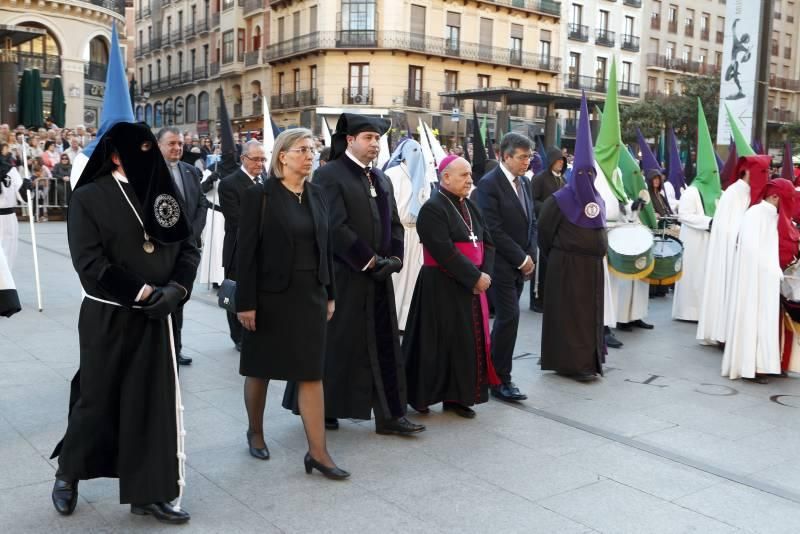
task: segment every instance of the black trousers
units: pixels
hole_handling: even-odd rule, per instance
[[[180,355],[182,347],[181,337],[181,333],[183,322],[183,305],[180,305],[175,311],[172,315],[172,328],[175,347],[175,351],[176,355]]]
[[[493,363],[498,376],[502,382],[511,382],[512,361],[517,335],[520,315],[519,302],[522,293],[524,282],[521,276],[511,278],[501,277],[494,277],[489,292],[494,303],[495,317],[491,333],[491,347]]]
[[[242,339],[242,334],[243,328],[235,313],[226,312],[227,320],[229,327],[230,337],[235,344],[241,343]],[[225,268],[225,278],[232,280],[236,280],[236,274],[234,270]]]

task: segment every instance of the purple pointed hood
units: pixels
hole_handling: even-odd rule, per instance
[[[604,202],[594,185],[596,175],[594,161],[594,154],[585,92],[582,96],[581,108],[576,137],[575,151],[571,179],[566,186],[554,193],[555,200],[565,217],[573,224],[586,228],[604,228],[606,224],[606,212]]]
[[[642,169],[645,173],[649,170],[657,170],[663,174],[664,170],[658,162],[649,145],[644,138],[639,128],[637,126],[637,139],[642,158]]]
[[[681,198],[681,192],[686,186],[685,176],[684,171],[681,165],[679,150],[677,140],[675,134],[674,129],[670,129],[669,144],[669,164],[667,181],[673,186],[677,200]]]

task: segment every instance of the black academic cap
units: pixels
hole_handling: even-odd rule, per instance
[[[390,128],[390,122],[383,118],[347,113],[342,113],[338,119],[335,131],[332,136],[331,145],[331,161],[344,154],[347,147],[346,137],[349,135],[354,136],[364,132],[375,132],[383,136]]]
[[[114,167],[110,157],[116,153],[119,157],[129,183],[133,189],[143,216],[144,229],[154,241],[162,243],[173,243],[182,241],[189,237],[191,230],[179,193],[168,167],[159,149],[157,140],[148,126],[144,123],[120,122],[114,125],[99,138],[86,166],[75,186],[76,191],[103,176],[110,175]],[[121,215],[133,217],[134,213]]]

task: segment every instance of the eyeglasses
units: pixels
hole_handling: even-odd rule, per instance
[[[255,158],[245,155],[242,156],[242,157],[255,162],[263,163],[267,161],[266,158]]]
[[[316,152],[314,148],[308,146],[304,146],[304,147],[288,149],[285,151],[290,152],[299,152],[301,155],[306,156],[310,154],[314,154]]]
[[[528,153],[529,154],[519,154],[514,156],[513,158],[519,161],[530,161],[532,158],[532,154]]]

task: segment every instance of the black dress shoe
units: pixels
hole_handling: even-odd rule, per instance
[[[325,418],[325,428],[329,430],[338,430],[339,428],[339,423],[337,418]]]
[[[628,332],[632,331],[632,323],[624,323],[618,322],[616,325],[617,330]]]
[[[604,335],[604,337],[606,346],[610,348],[615,348],[615,349],[623,347],[623,343],[616,338],[610,330]]]
[[[150,503],[152,504],[139,505],[131,504],[131,513],[138,515],[151,515],[161,522],[173,524],[181,524],[190,521],[190,516],[185,510],[176,510],[168,503]]]
[[[409,435],[421,432],[426,429],[424,425],[414,424],[405,417],[396,418],[380,421],[380,422],[376,420],[376,433],[384,435]]]
[[[177,357],[177,361],[179,365],[191,365],[192,361],[193,361],[191,357],[186,357],[180,354]]]
[[[461,417],[470,419],[475,418],[476,414],[474,410],[467,406],[460,403],[454,402],[443,402],[443,411],[452,411],[457,415]]]
[[[71,515],[76,508],[78,496],[78,480],[73,481],[56,478],[52,492],[52,500],[55,508],[61,515]]]
[[[651,324],[647,323],[640,319],[629,323],[630,326],[636,327],[638,328],[650,330],[654,328],[655,327]]]
[[[597,379],[597,375],[594,373],[582,373],[576,374],[571,376],[572,379],[578,382],[582,382],[583,383],[595,381]]]
[[[258,448],[253,446],[251,440],[254,435],[255,434],[248,429],[246,436],[250,455],[258,459],[263,460],[267,460],[271,457],[268,449],[265,442],[264,448]]]
[[[513,382],[508,382],[491,388],[491,392],[494,397],[507,402],[516,402],[527,399],[527,395],[521,393],[520,391]]]
[[[308,452],[305,456],[304,461],[305,470],[307,474],[311,474],[313,469],[316,469],[327,478],[334,480],[343,480],[349,477],[350,473],[336,466],[330,467],[325,466],[316,460]]]

